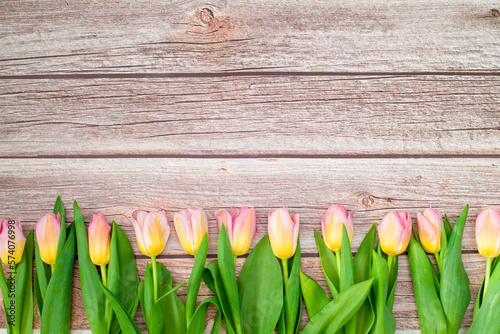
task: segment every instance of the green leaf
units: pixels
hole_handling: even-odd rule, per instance
[[[162,318],[164,308],[166,307],[165,301],[167,301],[170,296],[174,295],[174,292],[178,290],[182,286],[187,283],[184,282],[166,292],[160,297],[158,299],[151,309],[149,317],[150,322],[153,324],[153,330],[151,330],[151,333],[185,333],[185,325],[183,332],[177,332],[171,330],[171,325],[166,319]],[[179,319],[177,320],[181,321],[184,319]]]
[[[173,288],[173,279],[167,268],[161,263],[157,263],[158,277],[158,281],[160,286],[158,292],[161,300],[161,314],[163,319],[162,333],[185,333],[187,329],[186,312],[185,306],[176,294],[170,292]]]
[[[469,280],[464,268],[461,255],[461,247],[463,231],[466,221],[469,206],[467,205],[456,222],[448,241],[448,246],[446,251],[442,260],[442,266],[440,292],[440,296],[447,324],[448,333],[456,333],[459,329],[465,312],[470,302],[471,296],[469,286]]]
[[[490,292],[486,295],[480,308],[475,317],[471,327],[468,332],[470,334],[499,333],[500,333],[500,321],[498,321],[498,311],[500,308],[500,284],[498,281],[493,287]]]
[[[445,215],[444,230],[446,232],[446,236],[449,241],[449,239],[450,237],[453,229],[452,228],[448,217],[446,213]],[[467,208],[468,210],[468,206],[467,204]]]
[[[301,270],[300,273],[300,285],[303,297],[305,302],[308,315],[310,319],[312,318],[327,305],[330,301],[326,293],[320,285],[313,279],[306,274]]]
[[[367,280],[371,277],[371,272],[372,254],[375,242],[376,226],[374,223],[363,240],[353,260],[354,272],[354,282],[357,283]],[[368,297],[360,308],[356,316],[356,334],[367,334],[370,330],[375,320],[375,315],[371,300],[371,296],[369,293]]]
[[[241,309],[242,324],[244,333],[272,333],[280,316],[283,305],[283,284],[282,275],[279,263],[277,259],[274,255],[270,246],[267,234],[255,247],[248,256],[242,268],[238,281],[238,285]],[[300,257],[297,259],[300,264]]]
[[[207,255],[208,241],[208,234],[205,234],[201,244],[195,257],[195,261],[190,275],[187,289],[186,302],[186,315],[187,323],[189,323],[195,311],[197,298],[201,282],[203,270],[204,270]]]
[[[7,281],[3,270],[3,266],[1,266],[0,269],[0,288],[3,299],[3,305],[4,311],[8,309],[8,307],[10,304],[11,299],[8,292],[9,291],[10,283],[8,286]],[[9,316],[8,312],[5,312],[6,322],[7,329],[9,334],[14,332],[13,331],[11,324],[10,326],[11,321],[11,317]]]
[[[232,318],[231,319],[237,334],[241,334],[242,330],[240,310],[238,290],[235,273],[235,264],[230,241],[225,227],[223,223],[219,234],[218,245],[218,260],[220,275],[230,309]]]
[[[206,318],[207,309],[210,303],[214,304],[218,309],[214,322],[213,326],[212,333],[219,333],[220,324],[221,320],[221,316],[220,305],[217,297],[215,296],[204,299],[196,309],[190,322],[187,332],[187,334],[202,334],[205,332]]]
[[[17,333],[32,333],[33,315],[33,292],[32,279],[33,247],[33,231],[32,229],[27,237],[23,254],[20,262],[16,265],[15,276],[9,275],[14,283],[14,290],[12,291],[14,295],[14,312],[15,316],[14,321],[13,331]],[[8,301],[12,300],[10,297]]]
[[[299,275],[301,264],[300,241],[298,239],[296,251],[293,257],[291,258],[292,264],[287,285],[285,289],[284,303],[283,310],[284,316],[285,332],[288,334],[294,334],[298,322],[300,323],[301,308],[299,308],[301,298],[300,281]]]
[[[446,321],[440,299],[435,288],[434,279],[434,275],[426,253],[418,242],[411,238],[408,249],[409,262],[413,283],[417,307],[422,334],[430,333],[447,333]]]
[[[340,254],[341,259],[340,282],[340,292],[346,291],[349,288],[354,284],[353,261],[349,238],[346,228],[344,224],[342,224],[343,229],[343,233],[341,249]],[[356,334],[356,315],[352,315],[354,316],[346,323],[345,328],[345,334]]]
[[[133,319],[127,311],[123,309],[120,303],[113,294],[113,293],[101,284],[101,289],[102,287],[103,292],[106,296],[107,300],[109,300],[112,307],[118,320],[120,327],[123,333],[134,333],[139,334],[141,333],[137,325]]]
[[[374,279],[372,293],[372,300],[374,304],[375,317],[375,321],[372,328],[372,333],[394,333],[395,329],[395,321],[387,306],[388,291],[389,271],[388,265],[385,259],[374,250],[372,253],[372,276]]]
[[[372,279],[355,284],[345,291],[340,293],[319,312],[312,318],[302,332],[302,334],[318,334],[335,333],[345,325],[349,319],[351,319],[365,300],[371,288],[373,281]]]
[[[107,324],[105,314],[105,296],[100,286],[101,280],[96,267],[92,262],[89,255],[89,246],[88,237],[84,221],[80,210],[76,201],[74,201],[74,212],[76,236],[77,241],[78,257],[80,280],[83,301],[90,328],[96,334],[108,332]]]
[[[320,233],[316,230],[314,230],[315,238],[319,254],[324,275],[332,295],[334,298],[338,293],[340,284],[339,282],[338,269],[336,259],[333,253],[326,245],[323,238]]]
[[[60,214],[61,220],[61,228],[59,236],[57,249],[56,256],[56,262],[57,262],[59,254],[61,253],[66,241],[67,237],[66,225],[65,220],[65,210],[62,202],[59,196],[58,196],[55,203],[53,211],[54,214]]]
[[[447,233],[441,233],[441,249],[439,253],[441,259],[444,259],[444,255],[446,251],[448,243],[448,240]],[[441,223],[441,230],[444,231],[445,231],[445,225],[442,221]],[[447,217],[446,218],[447,220]],[[449,222],[448,223],[449,225]]]
[[[49,265],[45,264],[42,260],[40,256],[38,242],[36,242],[35,247],[35,262],[36,266],[35,285],[35,291],[39,314],[41,317],[43,309],[43,303],[45,298],[47,287],[51,277],[51,269]]]
[[[112,224],[112,232],[110,248],[110,259],[107,272],[108,274],[107,288],[117,300],[122,308],[133,318],[135,314],[139,298],[138,293],[139,279],[133,249],[128,238],[121,228],[113,221]],[[113,316],[106,305],[106,314],[112,316],[112,320],[109,332],[113,334],[118,332],[120,329],[119,323],[117,318]]]
[[[390,271],[388,290],[388,295],[386,303],[388,310],[392,313],[394,301],[396,285],[397,280],[398,272],[399,261],[398,256],[394,256],[393,259],[393,263],[391,267],[391,273]]]
[[[224,317],[228,333],[233,334],[235,333],[234,325],[232,321],[231,311],[228,300],[225,293],[221,278],[220,277],[218,261],[214,260],[203,270],[203,279],[205,283],[209,288],[218,298],[221,309]],[[241,272],[240,275],[241,278]]]
[[[41,317],[41,333],[69,333],[70,329],[72,298],[72,285],[73,271],[76,248],[76,241],[74,224],[70,224],[68,238],[62,251],[56,262],[54,272],[48,285],[44,302],[44,311]]]

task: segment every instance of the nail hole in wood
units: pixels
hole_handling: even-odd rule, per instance
[[[490,12],[491,16],[496,17],[500,17],[500,11],[497,9],[491,9]]]

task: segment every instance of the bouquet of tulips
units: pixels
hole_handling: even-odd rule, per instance
[[[218,300],[214,297],[207,298],[196,307],[197,297],[201,282],[201,277],[206,262],[208,242],[207,225],[207,218],[202,209],[186,209],[175,214],[174,221],[178,236],[182,246],[188,253],[195,256],[195,262],[189,279],[185,305],[175,293],[185,282],[173,287],[173,278],[165,266],[157,262],[156,258],[163,250],[170,234],[170,229],[165,212],[152,212],[138,211],[134,212],[132,219],[139,248],[144,255],[151,257],[152,265],[147,265],[144,282],[140,283],[139,290],[140,301],[149,333],[177,333],[181,334],[188,333],[203,333],[205,329],[206,313],[210,302],[219,307]],[[220,314],[217,314],[212,333],[218,333],[220,320]]]
[[[462,237],[468,211],[467,205],[452,229],[447,214],[443,223],[440,213],[434,209],[427,209],[422,213],[418,213],[417,217],[418,225],[418,237],[412,238],[408,249],[409,261],[413,282],[420,324],[422,333],[446,333],[453,334],[457,333],[470,300],[469,280],[464,268],[461,256],[461,249]],[[437,265],[437,269],[430,260],[426,253],[434,254]]]
[[[20,221],[11,218],[1,220],[0,227],[0,245],[1,259],[3,263],[9,266],[10,270],[10,274],[7,279],[2,268],[0,271],[0,288],[3,298],[3,306],[5,311],[8,334],[19,334],[32,333],[33,317],[33,286],[32,282],[33,246],[33,230],[29,231],[28,238],[24,237]]]
[[[237,256],[245,254],[249,249],[257,230],[255,212],[254,208],[243,208],[239,210],[234,209],[217,211],[215,215],[220,229],[218,244],[218,258],[210,263],[205,270],[203,278],[210,290],[215,293],[223,313],[228,333],[272,333],[278,323],[278,333],[297,333],[300,325],[301,301],[299,284],[300,252],[298,244],[299,219],[298,215],[290,217],[287,209],[279,209],[270,212],[268,218],[269,236],[265,236],[254,248],[246,260],[237,279],[235,273],[235,264]],[[278,261],[276,257],[282,259],[283,275]],[[288,269],[291,261],[291,270]]]

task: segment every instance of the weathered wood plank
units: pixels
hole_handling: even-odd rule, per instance
[[[388,210],[407,209],[415,216],[416,212],[431,206],[449,214],[452,219],[457,217],[467,202],[472,206],[465,230],[463,250],[476,250],[473,219],[480,209],[500,206],[498,198],[500,159],[264,159],[130,159],[0,159],[0,217],[15,216],[25,223],[26,229],[31,228],[42,215],[51,210],[56,196],[60,194],[68,210],[68,219],[72,219],[72,199],[77,200],[87,222],[96,211],[103,212],[111,222],[113,218],[126,231],[138,253],[130,220],[131,213],[137,209],[165,209],[171,223],[174,211],[187,207],[203,207],[209,216],[209,253],[216,254],[217,227],[212,212],[222,207],[254,206],[257,210],[258,230],[257,240],[267,232],[267,213],[269,208],[289,207],[292,212],[301,214],[302,249],[306,253],[316,253],[312,229],[319,229],[321,216],[326,208],[333,203],[345,205],[348,209],[357,211],[354,217],[355,231],[352,248],[356,249],[373,222],[378,222]],[[172,227],[172,233],[164,254],[169,255],[185,254]]]
[[[207,72],[259,70],[280,71],[433,71],[498,70],[500,63],[499,18],[492,15],[491,9],[497,9],[498,2],[491,0],[466,1],[446,0],[393,1],[389,3],[383,0],[291,1],[200,1],[109,1],[97,3],[87,0],[66,2],[56,1],[6,1],[0,1],[0,75],[110,73]]]
[[[419,329],[418,317],[414,298],[412,281],[408,264],[408,259],[406,255],[399,256],[400,266],[393,313],[396,319],[398,330]],[[461,327],[469,328],[472,320],[472,311],[476,296],[481,284],[485,268],[485,260],[478,254],[463,254],[465,266],[471,282],[471,292],[473,297]],[[75,265],[73,285],[72,329],[89,329],[82,300],[77,265]],[[175,284],[188,280],[193,262],[193,258],[179,258],[175,259],[160,259],[173,275]],[[302,259],[302,269],[309,275],[318,281],[327,292],[328,290],[321,268],[319,257],[307,257]],[[203,283],[198,298],[198,303],[208,296],[213,295]],[[144,276],[146,259],[137,259],[138,268],[141,282]],[[141,329],[145,331],[145,323],[140,308],[135,318]],[[212,320],[215,315],[215,309],[211,307],[209,311],[209,319],[207,323],[207,329],[211,329]],[[185,302],[186,286],[179,289],[179,297]],[[307,313],[304,307],[302,322],[302,329],[308,321]],[[237,261],[237,270],[238,274],[245,260],[240,257]],[[2,311],[0,317],[0,327],[5,327],[5,319]],[[39,320],[37,315],[35,327],[39,329]]]
[[[457,155],[461,154],[488,155],[500,153],[500,118],[497,111],[500,100],[500,77],[482,76],[449,76],[283,77],[267,77],[257,76],[228,78],[100,79],[80,80],[0,80],[1,139],[0,157],[47,155],[67,156],[84,155],[241,155],[245,156],[316,155]]]

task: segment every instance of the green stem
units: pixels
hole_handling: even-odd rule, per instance
[[[340,280],[341,274],[341,257],[340,250],[335,250],[337,251],[334,251],[337,263],[339,278]]]
[[[392,255],[388,254],[388,259],[387,259],[389,271],[389,275],[390,277],[392,265],[394,257],[394,255]]]
[[[105,317],[107,322],[107,326],[108,332],[110,327],[112,318],[111,315],[111,306],[108,300],[106,300],[105,307]],[[102,280],[103,286],[107,287],[107,281],[108,283],[107,274],[107,270],[106,265],[100,265]]]
[[[100,265],[101,270],[102,282],[105,287],[107,287],[107,278],[106,265]]]
[[[438,268],[440,273],[441,273],[441,263],[440,256],[439,252],[435,252],[437,253],[434,253],[434,257],[435,257]]]
[[[234,263],[236,266],[237,255],[235,254],[233,254]]]
[[[157,269],[156,256],[151,256],[152,261],[153,279],[153,288],[154,298],[154,302],[155,304],[158,298],[158,292],[157,273]]]
[[[52,275],[55,269],[55,264],[52,264],[50,265],[51,269],[51,270]]]
[[[283,274],[284,280],[284,285],[285,291],[287,286],[288,280],[288,259],[282,259]]]
[[[486,268],[485,281],[483,293],[483,299],[486,294],[489,281],[491,273],[492,258],[488,257],[487,259]]]

